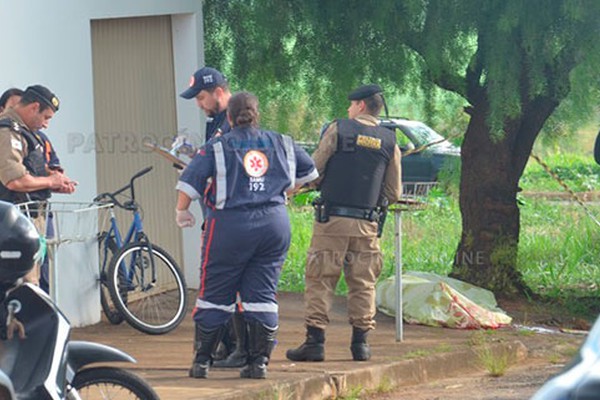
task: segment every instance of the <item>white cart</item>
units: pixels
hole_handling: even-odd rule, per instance
[[[49,201],[21,203],[17,205],[34,223],[39,232],[46,238],[49,267],[50,295],[70,321],[73,326],[85,326],[100,322],[99,286],[98,249],[97,232],[107,215],[106,211],[111,204],[102,205],[79,202],[59,202]]]

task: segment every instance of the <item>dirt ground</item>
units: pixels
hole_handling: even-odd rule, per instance
[[[505,300],[499,300],[500,307],[513,317],[514,326],[510,335],[514,336],[514,329],[518,331],[518,339],[524,343],[529,351],[528,357],[516,365],[510,365],[502,376],[494,377],[483,368],[475,374],[436,381],[423,385],[398,388],[379,393],[369,393],[361,395],[361,399],[376,400],[405,399],[420,400],[512,400],[528,399],[550,378],[560,373],[576,353],[586,334],[594,321],[571,315],[569,311],[559,306],[553,306],[522,300]],[[499,331],[488,335],[495,340],[501,340],[505,332]]]
[[[417,387],[408,387],[377,395],[365,397],[370,400],[406,399],[419,400],[521,400],[530,398],[548,378],[560,372],[563,367],[563,364],[549,364],[541,362],[528,362],[522,365],[512,367],[503,376],[495,378],[484,372],[462,377],[442,380]]]
[[[302,293],[280,293],[280,335],[269,366],[269,379],[259,382],[238,378],[238,371],[213,369],[209,379],[199,382],[186,377],[192,355],[193,321],[187,317],[176,330],[166,335],[150,336],[137,331],[126,324],[111,325],[106,322],[73,330],[73,339],[102,343],[124,350],[138,360],[138,364],[126,366],[149,382],[164,400],[195,400],[200,398],[221,399],[309,398],[308,394],[323,393],[324,383],[329,390],[331,381],[322,379],[324,372],[333,371],[337,377],[347,373],[345,389],[377,388],[377,392],[346,393],[338,399],[367,399],[371,400],[410,399],[484,400],[489,399],[529,399],[547,378],[559,372],[573,356],[585,337],[585,332],[572,332],[576,328],[589,328],[589,322],[570,316],[567,311],[551,306],[519,301],[501,302],[500,306],[514,318],[515,326],[490,331],[468,331],[406,324],[402,343],[395,341],[395,319],[379,313],[377,317],[377,328],[369,337],[374,356],[372,360],[362,365],[352,362],[349,349],[350,331],[347,319],[346,298],[335,297],[327,339],[327,357],[324,363],[291,363],[285,357],[285,350],[297,346],[304,338],[303,313],[304,308]],[[493,379],[471,355],[467,361],[449,357],[443,353],[466,354],[478,347],[489,348],[496,344],[510,344],[520,342],[527,348],[527,356],[508,368],[503,376]],[[378,386],[365,384],[357,370],[374,371],[372,377],[377,376],[381,364],[390,365],[398,361],[409,368],[398,372],[396,381],[407,385],[427,381],[417,386],[392,387],[383,378],[376,381]],[[295,392],[282,390],[288,386],[308,396],[294,397]],[[315,383],[316,391],[305,390],[309,381]],[[467,371],[468,376],[456,377],[457,371]],[[423,358],[423,363],[407,363],[415,358]],[[434,359],[437,364],[426,363],[426,359]],[[190,293],[191,305],[195,294]],[[451,369],[453,374],[442,373]],[[274,386],[277,391],[268,393]],[[453,375],[451,379],[440,378]],[[278,393],[277,397],[266,395]]]

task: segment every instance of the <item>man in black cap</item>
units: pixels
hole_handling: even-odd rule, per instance
[[[33,132],[36,140],[42,143],[47,172],[53,171],[57,173],[64,174],[64,170],[60,164],[60,160],[48,136],[42,131]],[[17,88],[10,88],[3,93],[0,97],[0,113],[17,105],[23,96],[24,91]],[[40,287],[49,294],[49,258],[47,253],[40,267],[40,279],[39,283]],[[54,232],[53,213],[47,212],[46,231],[42,232],[47,239],[54,238]],[[4,118],[0,115],[0,119]]]
[[[297,348],[288,350],[285,356],[292,361],[323,361],[325,357],[324,347],[326,327],[329,321],[328,315],[337,283],[343,270],[348,289],[348,306],[349,322],[353,327],[350,350],[354,361],[367,361],[370,357],[370,349],[367,343],[367,333],[375,327],[375,284],[382,268],[382,258],[379,244],[378,223],[386,206],[399,200],[402,190],[401,182],[400,155],[394,132],[378,126],[378,116],[385,103],[379,85],[363,85],[349,94],[348,119],[337,119],[327,128],[313,156],[320,177],[316,182],[321,192],[321,198],[315,203],[316,215],[311,245],[308,251],[305,275],[305,323],[307,331],[305,342]]]
[[[186,99],[191,99],[195,97],[198,107],[202,109],[208,118],[206,126],[206,133],[205,140],[207,141],[214,136],[226,133],[230,131],[230,127],[226,117],[226,112],[231,94],[228,82],[221,72],[211,67],[203,67],[194,73],[191,78],[189,88],[179,95]]]
[[[41,129],[47,127],[50,120],[59,109],[59,100],[49,89],[40,85],[27,87],[18,103],[5,111],[0,119],[0,200],[16,203],[47,200],[52,192],[71,193],[75,190],[75,182],[62,173],[48,169],[44,151],[44,144],[35,134]],[[26,278],[30,282],[38,284],[39,278],[39,268],[36,267]],[[45,233],[42,229],[44,215],[40,215],[34,222],[40,232]]]
[[[231,129],[226,117],[228,104],[232,95],[227,80],[221,72],[211,67],[202,67],[191,76],[189,88],[180,94],[181,98],[190,99],[195,98],[199,108],[203,110],[207,117],[205,141],[207,142],[213,137],[228,133]],[[224,336],[222,350],[215,359],[214,366],[221,368],[237,368],[246,365],[247,353],[245,344],[246,338],[245,325],[242,314],[236,306],[236,312],[231,320],[227,335]],[[183,212],[177,212],[177,224],[181,227],[189,226],[195,219],[188,209]],[[206,215],[205,205],[201,202],[202,214]],[[197,329],[195,344],[199,341],[199,332]]]

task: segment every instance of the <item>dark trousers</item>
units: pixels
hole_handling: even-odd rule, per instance
[[[204,329],[214,329],[227,323],[235,311],[236,303],[236,292],[240,293],[245,319],[249,321],[256,320],[269,327],[276,327],[278,323],[278,306],[276,296],[278,280],[290,243],[290,226],[288,214],[284,205],[245,210],[209,210],[207,217],[203,241],[200,288],[193,316],[197,324]]]
[[[40,267],[40,276],[39,285],[42,290],[49,294],[50,292],[49,284],[50,280],[49,273],[49,255],[47,250],[45,256]],[[54,238],[55,232],[54,233],[53,215],[50,211],[47,216],[46,227],[46,239],[50,239]]]

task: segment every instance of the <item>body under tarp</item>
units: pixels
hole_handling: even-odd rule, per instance
[[[496,329],[510,324],[512,319],[497,307],[496,300],[492,292],[458,280],[430,273],[413,271],[404,273],[402,277],[402,296],[403,320],[407,322],[432,326],[438,326],[461,329]],[[376,289],[376,304],[378,310],[389,316],[395,316],[395,276],[390,277],[378,283]]]

